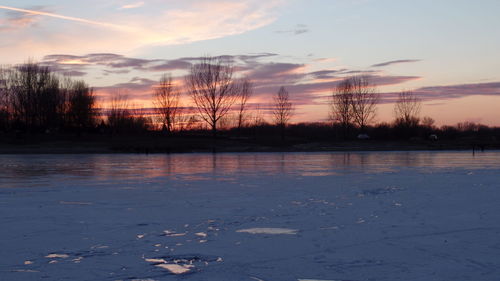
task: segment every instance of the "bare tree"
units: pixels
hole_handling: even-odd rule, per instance
[[[432,118],[428,116],[426,116],[422,118],[422,122],[421,122],[423,127],[430,129],[432,129],[434,128],[435,120]]]
[[[294,111],[293,105],[290,100],[288,91],[283,87],[281,87],[278,92],[274,99],[274,109],[273,113],[275,124],[281,128],[282,139],[284,139],[284,135],[286,126],[293,114],[293,109]]]
[[[216,137],[219,120],[227,114],[238,99],[241,89],[233,79],[233,66],[228,62],[219,57],[205,57],[199,63],[192,66],[190,72],[186,77],[186,83],[190,95],[201,119],[207,123],[211,129],[214,137]]]
[[[408,127],[413,127],[417,126],[420,120],[419,116],[421,108],[421,101],[413,92],[409,91],[404,91],[398,94],[398,99],[395,105],[394,111],[396,119],[396,124],[401,126]]]
[[[238,109],[238,129],[240,129],[244,126],[246,109],[246,105],[248,101],[248,100],[253,93],[253,85],[248,78],[243,80],[243,82],[241,86],[241,90],[240,95]]]
[[[379,100],[379,97],[375,90],[375,88],[370,82],[368,76],[354,76],[347,78],[347,79],[351,85],[352,99],[352,111],[354,123],[363,131],[367,125],[372,122],[376,115],[376,106]]]
[[[263,114],[259,104],[258,103],[252,115],[252,126],[256,127],[264,125],[266,122],[265,117],[264,119]]]
[[[8,80],[10,95],[10,103],[12,107],[13,118],[18,122],[22,124],[28,129],[47,129],[59,125],[60,118],[63,114],[63,105],[65,101],[60,94],[60,85],[58,77],[53,74],[48,67],[44,67],[32,62],[28,62],[14,68],[9,74]]]
[[[88,86],[84,81],[77,81],[72,84],[69,92],[68,101],[68,114],[71,124],[80,130],[86,128],[90,128],[94,126],[95,118],[95,106],[96,100],[94,94],[93,89]]]
[[[170,75],[164,75],[160,80],[159,85],[155,88],[154,93],[154,104],[158,115],[163,126],[166,130],[168,134],[175,129],[175,125],[177,121],[177,117],[180,110],[179,103],[180,93],[175,87],[172,82],[172,79]]]
[[[107,122],[109,126],[113,132],[117,132],[127,127],[130,119],[132,118],[132,114],[129,108],[128,97],[120,93],[115,93],[115,95],[111,98],[110,102],[110,106],[107,113]]]
[[[345,79],[338,84],[334,89],[331,101],[330,118],[333,122],[340,124],[345,138],[349,129],[352,125],[353,119],[353,109],[352,111],[353,94],[351,80],[349,79]]]
[[[0,130],[5,130],[7,129],[10,117],[9,94],[9,90],[7,81],[8,73],[9,70],[5,68],[0,66]]]

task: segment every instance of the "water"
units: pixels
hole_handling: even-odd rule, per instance
[[[150,155],[127,154],[99,155],[0,155],[0,280],[212,280],[223,281],[246,280],[286,281],[311,280],[459,280],[494,281],[500,276],[499,240],[500,202],[499,182],[500,150],[481,153],[459,152],[365,152],[343,153],[245,153]]]
[[[0,188],[22,185],[27,186],[42,184],[49,179],[61,181],[76,180],[84,180],[103,181],[164,178],[195,180],[217,179],[221,180],[244,175],[261,175],[294,174],[304,176],[321,176],[352,173],[372,173],[389,172],[409,168],[430,172],[446,169],[465,169],[472,170],[500,168],[500,150],[473,154],[469,152],[456,151],[454,152],[372,152],[330,153],[240,153],[206,154],[144,155],[130,154],[78,155],[0,155]]]

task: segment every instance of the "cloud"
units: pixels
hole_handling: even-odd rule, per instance
[[[268,81],[284,83],[298,79],[302,78],[305,74],[300,72],[299,70],[304,67],[304,64],[286,63],[266,63],[260,65],[252,70],[248,75],[251,79],[259,81]]]
[[[372,67],[383,67],[395,64],[408,63],[420,62],[422,60],[408,59],[405,59],[401,60],[397,60],[389,61],[377,64],[372,65]]]
[[[97,92],[99,97],[103,100],[107,99],[108,97],[117,93],[129,95],[132,100],[139,99],[150,98],[153,87],[159,82],[147,78],[139,77],[135,77],[126,82],[104,87],[96,87],[95,89]]]
[[[415,90],[414,92],[424,100],[436,100],[449,99],[460,98],[468,96],[486,95],[487,96],[500,96],[500,82],[490,82],[488,83],[483,83],[461,84],[455,85],[441,86],[423,87]]]
[[[309,32],[309,29],[307,25],[301,24],[297,24],[293,29],[276,31],[276,33],[281,33],[298,35],[303,34]]]
[[[79,71],[75,70],[71,70],[69,71],[60,71],[61,74],[65,76],[78,77],[82,77],[88,74],[86,73],[88,72]]]
[[[43,58],[42,64],[52,66],[58,68],[63,67],[67,68],[72,67],[80,68],[84,66],[89,66],[93,65],[102,66],[113,69],[132,69],[146,71],[162,71],[183,70],[188,69],[191,65],[190,58],[171,60],[155,59],[151,60],[126,57],[122,55],[107,53],[97,53],[95,54],[89,54],[80,56],[60,54],[48,55]],[[125,73],[126,70],[121,70],[117,71],[108,69],[106,73]]]
[[[132,9],[139,8],[143,6],[144,6],[145,3],[143,2],[138,2],[134,3],[121,6],[119,9]]]
[[[37,14],[22,13],[9,10],[6,14],[6,18],[0,18],[0,31],[10,31],[19,29],[28,28],[36,25],[40,18]],[[47,7],[41,6],[36,6],[31,9],[41,11]]]
[[[414,94],[424,102],[426,102],[426,106],[431,106],[442,105],[444,100],[455,99],[472,96],[500,96],[500,82],[492,82],[488,83],[480,83],[462,84],[442,86],[431,86],[418,88],[412,91]],[[397,101],[399,92],[390,92],[386,93],[382,93],[382,103],[393,103]]]
[[[395,85],[418,79],[418,76],[406,76],[384,75],[381,71],[371,70],[362,70],[342,68],[336,69],[322,69],[311,72],[306,71],[312,67],[322,65],[313,59],[308,63],[274,62],[269,60],[283,59],[278,54],[270,53],[259,53],[255,54],[229,55],[219,57],[230,62],[235,66],[235,77],[247,76],[253,81],[255,88],[255,96],[256,100],[268,102],[280,86],[284,86],[288,89],[294,101],[298,105],[324,104],[334,87],[344,78],[353,75],[366,75],[375,86],[380,87]],[[183,57],[169,60],[161,59],[141,59],[110,53],[96,53],[79,56],[64,54],[56,54],[45,56],[42,63],[51,67],[61,73],[71,73],[75,75],[83,75],[85,68],[96,68],[101,69],[103,75],[123,75],[130,78],[130,72],[140,76],[130,79],[126,82],[97,88],[101,96],[106,96],[117,91],[126,92],[138,99],[147,100],[150,96],[152,89],[156,83],[151,77],[153,72],[162,72],[173,71],[175,81],[182,86],[184,76],[193,65],[205,57]]]
[[[343,76],[360,75],[372,75],[380,72],[381,71],[373,70],[351,70],[344,68],[343,69],[335,70],[323,70],[312,72],[308,74],[316,79],[324,80],[333,79]]]
[[[31,57],[40,57],[50,52],[55,53],[67,53],[77,50],[81,53],[97,53],[103,50],[111,50],[117,53],[129,53],[141,48],[167,45],[184,44],[206,40],[210,40],[243,33],[260,28],[274,22],[277,18],[276,10],[285,4],[286,0],[269,0],[264,2],[256,0],[229,1],[225,0],[191,0],[187,1],[176,0],[168,1],[150,0],[154,5],[155,9],[106,9],[102,1],[92,0],[86,0],[85,5],[103,7],[91,18],[63,14],[65,10],[75,4],[70,1],[63,2],[57,7],[58,13],[54,13],[6,6],[0,6],[0,9],[41,17],[38,26],[37,34],[26,29],[21,32],[14,32],[10,30],[0,30],[3,39],[0,48],[0,52],[14,54],[10,59],[19,61]],[[68,21],[63,25],[54,23],[58,20]],[[9,61],[3,63],[14,63],[17,61]]]
[[[131,69],[135,70],[153,72],[164,72],[182,70],[188,70],[193,64],[198,62],[206,57],[185,57],[171,60],[159,59],[143,59],[128,57],[122,55],[110,53],[96,53],[79,56],[64,54],[54,54],[45,56],[41,62],[43,65],[50,66],[54,71],[73,69],[79,69],[90,66],[100,66],[105,67],[104,73],[109,74],[120,74],[129,73]],[[275,70],[266,70],[259,61],[260,59],[273,57],[278,55],[271,53],[256,53],[258,54],[232,55],[218,56],[230,63],[234,64],[237,71],[248,71],[258,69],[255,75],[267,76],[270,72],[275,73]],[[274,67],[271,64],[266,67]],[[262,73],[263,71],[268,73]]]

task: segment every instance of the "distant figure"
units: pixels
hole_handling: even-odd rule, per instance
[[[433,141],[437,141],[438,140],[438,136],[436,134],[432,134],[429,136],[429,140]]]

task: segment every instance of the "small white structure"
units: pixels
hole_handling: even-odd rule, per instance
[[[360,134],[356,137],[360,140],[365,140],[370,139],[369,135],[365,134]]]
[[[437,135],[435,134],[431,134],[429,137],[429,139],[433,141],[437,141],[438,139]]]

